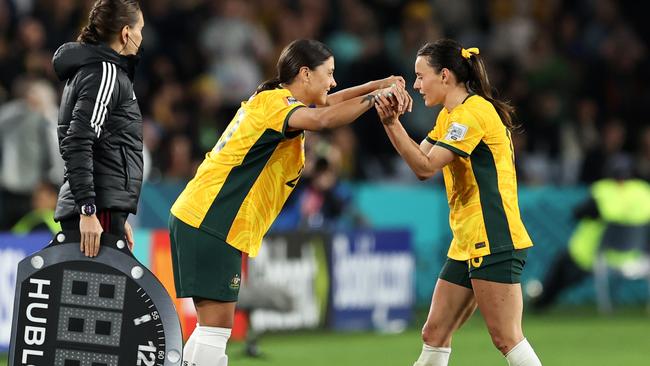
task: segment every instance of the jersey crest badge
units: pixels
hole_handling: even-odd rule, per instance
[[[238,290],[240,287],[241,279],[239,275],[237,274],[235,274],[235,275],[232,279],[229,286],[232,290]]]
[[[299,101],[295,98],[291,96],[285,98],[288,106],[299,103]]]

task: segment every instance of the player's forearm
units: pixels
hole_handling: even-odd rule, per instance
[[[359,85],[344,89],[328,96],[327,101],[328,106],[332,106],[351,99],[356,97],[363,96],[376,90],[382,87],[380,81],[376,80],[377,81],[372,81]]]
[[[412,140],[399,121],[391,124],[384,124],[384,127],[391,142],[397,151],[421,181],[434,175],[437,169],[432,163],[428,156],[424,154],[417,143]]]
[[[322,128],[327,129],[339,127],[351,123],[373,106],[374,101],[374,97],[371,93],[363,96],[359,96],[342,102],[334,106],[320,108],[320,114],[319,118]]]

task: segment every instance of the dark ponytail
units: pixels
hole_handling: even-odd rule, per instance
[[[255,93],[278,88],[282,84],[290,84],[303,66],[312,70],[324,63],[328,59],[333,56],[331,49],[319,41],[306,39],[300,39],[292,42],[284,48],[278,60],[276,68],[277,70],[277,76],[260,84]]]
[[[108,43],[112,41],[126,25],[133,26],[137,23],[139,17],[140,7],[138,0],[97,0],[94,4],[88,16],[88,24],[82,28],[76,41],[91,44]]]
[[[471,70],[468,85],[470,89],[490,102],[494,106],[502,121],[507,128],[511,130],[515,130],[520,126],[514,123],[513,118],[515,108],[507,102],[495,98],[492,93],[493,89],[490,83],[484,63],[480,55],[475,54],[471,54],[467,62],[469,63]]]
[[[257,88],[256,93],[259,93],[263,91],[276,89],[280,86],[281,82],[279,77],[274,77],[274,78],[267,80],[260,84]]]
[[[490,83],[484,63],[478,51],[472,52],[463,49],[459,43],[453,40],[447,39],[443,39],[432,43],[427,43],[418,51],[417,55],[427,57],[428,64],[439,72],[445,67],[455,74],[458,81],[464,83],[470,91],[475,93],[487,100],[493,105],[499,116],[502,122],[509,130],[514,131],[519,127],[513,120],[513,116],[515,111],[514,107],[505,101],[497,99],[493,96],[493,89]]]

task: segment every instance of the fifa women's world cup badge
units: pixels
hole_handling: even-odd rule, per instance
[[[456,122],[452,122],[448,130],[446,135],[445,140],[460,141],[464,138],[468,130],[468,126]]]

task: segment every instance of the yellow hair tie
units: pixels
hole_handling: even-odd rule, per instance
[[[462,57],[466,59],[470,59],[471,55],[478,55],[479,53],[479,49],[475,47],[467,49],[463,48],[462,47],[461,53]]]

